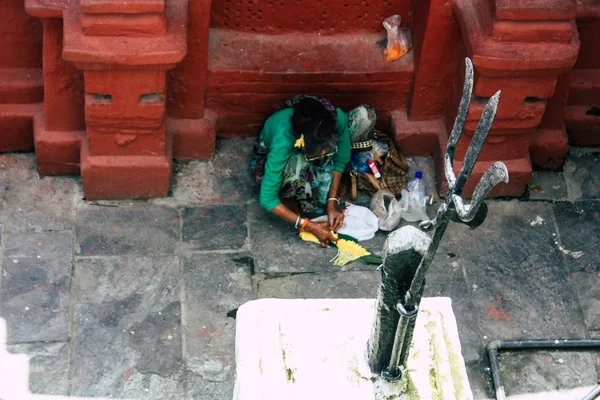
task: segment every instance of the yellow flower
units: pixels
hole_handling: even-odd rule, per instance
[[[298,140],[297,139],[294,145],[294,148],[298,148],[300,149],[304,148],[305,144],[304,142],[304,138],[303,133]]]

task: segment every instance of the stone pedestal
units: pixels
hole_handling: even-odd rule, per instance
[[[237,314],[236,347],[237,376],[234,400],[357,399],[363,400],[404,399],[472,399],[461,350],[456,323],[449,298],[423,298],[417,321],[406,373],[399,382],[389,383],[371,374],[366,358],[366,347],[374,317],[374,301],[369,299],[343,299],[295,300],[265,299],[249,302],[240,307]]]

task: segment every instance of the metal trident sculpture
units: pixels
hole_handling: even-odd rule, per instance
[[[401,366],[405,367],[413,334],[416,318],[424,287],[426,273],[432,262],[450,220],[466,224],[472,229],[480,225],[487,217],[487,206],[483,200],[491,189],[501,182],[508,182],[508,172],[504,163],[496,162],[486,172],[476,186],[471,202],[467,204],[462,197],[463,188],[473,169],[487,137],[495,117],[500,96],[500,90],[490,98],[485,108],[465,156],[461,171],[455,176],[453,163],[456,148],[464,128],[473,88],[473,68],[471,60],[467,57],[465,80],[458,112],[448,143],[444,161],[445,176],[448,182],[448,190],[444,203],[440,206],[434,219],[422,222],[419,227],[423,232],[434,231],[425,254],[420,259],[415,271],[413,260],[403,261],[401,266],[384,264],[382,274],[383,280],[378,301],[385,302],[390,298],[389,294],[393,292],[396,296],[395,312],[390,310],[395,305],[388,304],[378,308],[378,322],[371,336],[369,360],[373,372],[381,373],[385,379],[393,381],[401,377]],[[376,329],[390,329],[390,324],[396,324],[391,353],[385,354],[391,343],[371,343],[376,340],[392,339],[392,335],[376,334]]]

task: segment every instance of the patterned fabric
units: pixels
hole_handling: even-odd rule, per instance
[[[301,151],[292,153],[285,167],[283,182],[279,195],[280,200],[292,198],[298,201],[304,213],[315,212],[322,213],[324,209],[332,181],[334,161],[333,163],[333,155],[322,160],[308,162]],[[371,135],[375,125],[376,115],[374,109],[367,105],[362,105],[347,113],[349,133],[354,143],[353,135],[366,136]],[[260,183],[265,172],[265,166],[268,155],[268,149],[261,134],[254,144],[254,156],[251,162],[251,166],[255,173],[256,182]],[[316,98],[324,104],[327,103],[326,108],[334,114],[337,122],[336,107],[325,99]],[[285,102],[286,107],[291,107],[303,98],[311,96],[297,96]]]

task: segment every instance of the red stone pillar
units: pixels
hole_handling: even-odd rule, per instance
[[[190,0],[188,7],[187,56],[177,67],[168,73],[168,85],[169,89],[167,111],[168,109],[167,128],[173,138],[173,154],[175,158],[184,159],[196,159],[214,156],[216,140],[216,115],[210,110],[205,109],[205,102],[207,83],[209,27],[210,21],[212,0]]]
[[[0,152],[23,151],[31,151],[33,147],[33,118],[41,112],[41,102],[43,98],[42,51],[42,27],[39,21],[26,14],[21,0],[5,0],[0,2],[0,15],[3,19],[0,29]]]
[[[600,56],[598,50],[600,46],[600,3],[596,0],[579,0],[577,4],[577,26],[581,43],[581,47],[577,61],[571,75],[568,103],[565,120],[570,144],[582,146],[600,146]]]
[[[472,58],[476,74],[473,97],[464,135],[458,146],[456,168],[461,168],[461,163],[486,101],[496,90],[503,90],[495,122],[475,168],[472,179],[465,187],[466,192],[472,191],[476,183],[490,165],[497,160],[504,160],[509,170],[510,182],[496,187],[491,194],[498,196],[518,196],[524,193],[531,178],[532,166],[529,150],[534,134],[542,121],[548,102],[555,92],[558,77],[572,69],[579,50],[579,42],[575,25],[575,0],[533,0],[525,2],[517,2],[506,0],[456,0],[456,15],[460,25],[467,54]],[[537,141],[537,147],[542,142],[559,144],[558,152],[566,150],[566,141],[554,137],[555,131],[540,132],[541,137]]]
[[[83,74],[75,68],[73,64],[64,60],[62,56],[63,44],[63,20],[61,20],[67,1],[46,2],[35,0],[25,0],[26,11],[30,14],[40,18],[43,25],[43,68],[44,88],[43,111],[36,115],[34,129],[34,139],[38,170],[43,175],[79,174],[79,156],[81,139],[85,132],[85,125],[83,105]]]
[[[425,0],[414,2],[412,21],[412,35],[415,63],[414,83],[408,108],[396,110],[392,114],[391,123],[396,143],[407,156],[424,156],[433,155],[436,169],[438,183],[444,180],[443,159],[449,130],[443,118],[444,110],[457,79],[454,74],[457,68],[457,45],[460,41],[460,30],[454,15],[454,0]]]
[[[166,72],[185,57],[186,3],[182,2],[159,0],[142,0],[134,2],[125,2],[118,0],[79,0],[79,7],[68,8],[65,13],[65,48],[62,55],[84,71],[85,85],[85,110],[88,139],[81,144],[81,172],[85,195],[87,199],[126,198],[139,198],[163,196],[168,193],[172,175],[172,140],[166,133]]]

